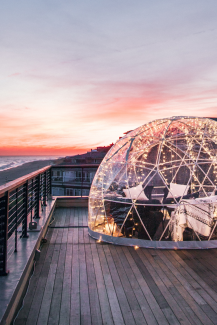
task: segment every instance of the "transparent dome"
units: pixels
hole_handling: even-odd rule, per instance
[[[130,132],[116,142],[104,158],[93,180],[89,198],[89,234],[95,238],[119,244],[133,245],[137,244],[146,247],[154,247],[154,242],[159,242],[155,247],[169,247],[168,242],[197,242],[197,249],[199,243],[212,240],[212,245],[217,237],[217,192],[216,188],[217,182],[217,122],[208,118],[188,117],[174,117],[165,119],[160,119],[144,125]]]

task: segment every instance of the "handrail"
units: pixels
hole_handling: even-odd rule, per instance
[[[79,168],[85,169],[83,168],[96,168],[97,166],[97,168],[101,165],[98,163],[94,163],[96,164],[77,164],[71,165],[73,164],[69,165],[71,164],[67,165],[68,164],[60,165],[52,165],[52,169],[58,169],[65,168],[78,169],[76,168],[80,169]]]
[[[49,165],[49,166],[44,167],[26,175],[9,182],[5,184],[0,186],[0,197],[5,194],[6,191],[11,191],[17,187],[18,187],[24,184],[27,180],[31,179],[44,172],[48,170],[54,166]]]

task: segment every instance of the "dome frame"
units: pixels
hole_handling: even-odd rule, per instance
[[[96,173],[90,190],[89,203],[88,231],[93,238],[119,245],[159,248],[213,248],[217,246],[217,122],[208,118],[178,116],[164,119],[159,119],[144,125],[128,133],[116,142],[104,158]]]

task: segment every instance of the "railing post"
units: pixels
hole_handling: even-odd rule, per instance
[[[31,198],[30,205],[31,219],[31,223],[33,218],[32,212],[33,210],[33,178],[31,181],[31,193],[30,200]],[[29,195],[29,192],[28,193]]]
[[[36,204],[35,209],[34,218],[40,218],[39,214],[40,210],[39,212],[40,208],[40,176],[39,174],[36,178],[37,185],[36,190]]]
[[[48,173],[44,172],[44,179],[43,194],[43,205],[46,206],[47,204],[46,203],[47,189],[47,174]]]
[[[49,172],[49,198],[52,198],[52,172],[50,167]]]
[[[83,183],[83,166],[81,169],[82,178],[81,187],[81,197],[82,197]]]
[[[10,272],[7,269],[7,249],[8,229],[8,221],[9,201],[9,194],[8,190],[5,194],[5,196],[0,199],[0,246],[0,275],[6,275]]]
[[[24,215],[22,225],[22,233],[21,238],[27,238],[29,237],[27,233],[28,222],[27,218],[28,220],[28,180],[24,185],[24,198],[25,202],[24,209]]]
[[[17,250],[17,225],[18,227],[17,222],[17,217],[18,203],[18,188],[16,188],[16,212],[15,217],[16,215],[15,220],[15,247],[14,251],[16,254]]]

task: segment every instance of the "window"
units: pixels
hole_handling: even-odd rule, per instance
[[[74,196],[74,189],[70,188],[67,188],[66,191],[66,195],[69,196]]]

